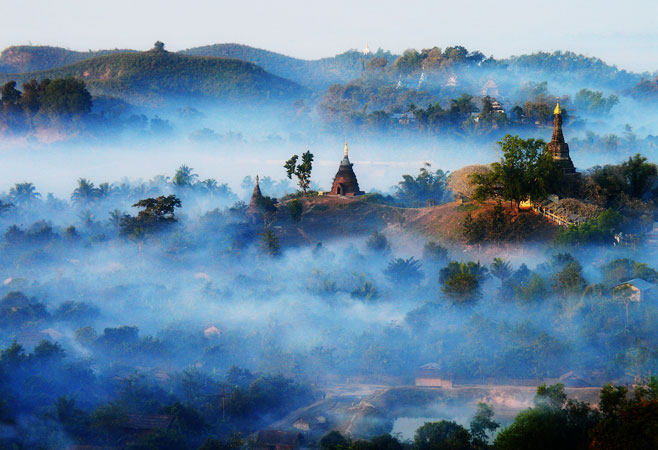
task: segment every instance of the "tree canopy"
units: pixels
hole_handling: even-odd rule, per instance
[[[485,200],[492,197],[499,198],[512,202],[517,208],[522,201],[526,200],[537,201],[542,200],[549,194],[557,191],[561,177],[561,172],[546,149],[544,141],[531,138],[523,139],[518,136],[507,135],[498,143],[504,155],[500,161],[492,164],[492,171],[485,173],[476,173],[472,175],[472,180],[477,185],[475,196],[477,200]]]

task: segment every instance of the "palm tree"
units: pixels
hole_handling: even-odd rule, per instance
[[[89,210],[82,210],[78,215],[78,217],[83,225],[88,226],[92,225],[94,222],[95,217],[93,213]]]
[[[512,274],[512,270],[511,266],[509,262],[497,257],[493,261],[491,265],[491,274],[498,278],[501,282],[505,282]]]
[[[132,187],[129,181],[130,180],[128,180],[124,178],[119,185],[115,187],[115,192],[118,197],[122,199],[126,199],[130,196],[132,191]]]
[[[88,205],[96,201],[99,197],[99,189],[95,187],[93,183],[83,177],[78,180],[78,186],[73,192],[71,196],[71,200],[76,206],[83,207]]]
[[[112,226],[117,229],[119,228],[121,221],[125,214],[121,211],[119,209],[115,209],[109,212],[109,214],[110,218],[108,220],[111,225]]]
[[[162,175],[157,175],[147,182],[150,188],[150,194],[155,194],[159,195],[163,193],[168,189],[170,181],[170,177]]]
[[[132,188],[132,192],[131,194],[133,198],[140,199],[148,196],[150,189],[147,183],[142,182],[137,184]]]
[[[202,189],[208,193],[213,193],[218,190],[219,186],[216,180],[214,179],[207,179],[199,183],[201,185]]]
[[[173,184],[178,187],[189,187],[193,185],[198,177],[198,174],[193,173],[193,168],[186,165],[182,165],[177,171],[173,178]]]
[[[105,182],[100,184],[97,189],[98,198],[103,199],[108,197],[112,195],[116,192],[116,190],[115,186],[109,183]]]
[[[408,259],[401,258],[397,258],[388,263],[388,267],[383,271],[388,280],[394,284],[401,284],[405,285],[410,284],[417,284],[421,282],[424,277],[424,275],[421,269],[422,264],[412,256]]]
[[[19,205],[26,206],[41,198],[41,194],[37,192],[35,187],[32,182],[16,183],[15,186],[10,189],[9,193],[9,197],[14,203]]]

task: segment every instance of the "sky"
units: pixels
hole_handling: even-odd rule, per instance
[[[379,47],[398,53],[408,48],[460,45],[499,58],[538,51],[569,50],[600,58],[621,68],[639,72],[658,70],[658,31],[654,24],[658,13],[658,2],[654,0],[552,0],[548,1],[524,0],[384,0],[374,1],[342,0],[323,1],[305,0],[112,0],[32,0],[23,2],[11,1],[11,18],[6,17],[0,30],[0,48],[25,44],[62,46],[74,50],[118,48],[149,49],[156,40],[162,40],[173,51],[209,44],[232,42],[250,45],[306,59],[331,56],[353,48],[362,49],[367,43],[373,51]]]

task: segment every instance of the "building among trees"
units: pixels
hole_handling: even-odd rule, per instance
[[[652,300],[656,298],[656,292],[655,285],[640,278],[635,278],[618,285],[613,288],[613,293],[616,298],[638,303],[649,300]]]
[[[250,201],[246,212],[248,216],[259,216],[261,213],[261,207],[263,196],[259,186],[259,176],[257,175],[255,179],[255,184]]]
[[[353,169],[353,164],[349,162],[348,153],[348,145],[345,141],[344,153],[344,157],[340,164],[339,169],[333,181],[331,192],[332,195],[349,196],[356,196],[363,195],[365,192],[360,191],[357,179]]]
[[[562,130],[562,112],[558,101],[554,111],[554,128],[552,138],[547,147],[554,160],[565,174],[575,174],[576,170],[570,157],[568,144],[565,141]]]
[[[415,385],[421,387],[431,387],[452,388],[453,384],[451,377],[447,376],[445,372],[438,363],[429,363],[420,367],[417,372],[415,380]]]
[[[246,212],[246,218],[253,223],[258,223],[267,217],[267,215],[276,211],[275,200],[263,195],[259,186],[259,177],[256,175],[254,189],[248,206]]]

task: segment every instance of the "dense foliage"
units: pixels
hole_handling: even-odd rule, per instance
[[[558,192],[561,173],[551,156],[546,150],[546,145],[542,140],[528,139],[523,139],[517,136],[507,135],[499,142],[503,155],[500,161],[492,164],[490,172],[473,175],[473,182],[478,185],[474,197],[479,200],[484,200],[492,197],[510,201],[517,209],[522,201],[529,200],[534,202],[543,200],[548,194]]]

